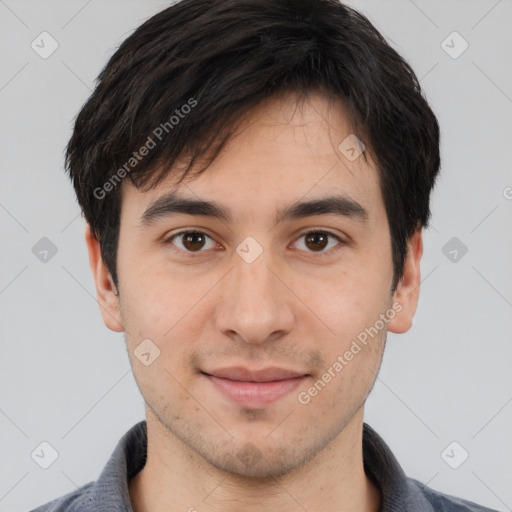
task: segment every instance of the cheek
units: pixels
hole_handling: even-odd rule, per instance
[[[123,281],[120,285],[120,291],[122,306],[122,313],[129,331],[148,337],[152,336],[156,339],[163,340],[170,336],[173,331],[179,329],[180,325],[189,321],[189,316],[200,301],[208,292],[209,279],[199,279],[189,280],[185,273],[177,271],[162,261],[150,263],[133,258],[132,262],[124,268],[125,272]]]
[[[318,393],[318,398],[313,399],[315,409],[326,407],[335,410],[351,410],[362,401],[372,386],[381,361],[386,333],[386,324],[381,320],[381,316],[388,308],[390,296],[378,275],[353,271],[324,283],[320,286],[310,286],[308,290],[308,306],[321,321],[311,319],[322,332],[310,333],[317,341],[317,349],[322,352],[322,359],[325,365],[321,374],[314,376],[318,383],[313,393]]]
[[[333,274],[329,280],[312,281],[305,286],[302,282],[303,289],[307,289],[305,304],[323,324],[330,339],[341,345],[354,338],[364,329],[373,325],[389,304],[390,296],[388,292],[387,283],[383,283],[381,276],[357,271],[357,269],[352,269]]]
[[[193,283],[175,271],[163,271],[165,265],[146,267],[144,271],[136,273],[135,265],[129,282],[125,281],[121,291],[121,312],[125,329],[126,342],[137,381],[151,394],[156,398],[157,390],[151,391],[154,382],[158,382],[160,388],[169,390],[174,389],[179,394],[179,388],[173,378],[184,385],[188,385],[189,379],[193,378],[194,370],[189,367],[198,341],[204,338],[203,332],[209,315],[208,310],[211,306],[211,302],[208,298],[208,293],[216,281],[213,276],[200,279],[194,279]],[[134,355],[142,341],[148,339],[157,346],[158,358],[147,368],[138,361]]]

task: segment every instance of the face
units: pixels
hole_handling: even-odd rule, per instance
[[[393,269],[390,234],[376,168],[370,157],[347,158],[337,147],[352,132],[341,104],[329,105],[321,96],[313,96],[298,110],[292,97],[272,100],[257,110],[205,173],[178,185],[174,176],[145,193],[124,182],[118,255],[119,298],[115,294],[95,240],[89,235],[89,248],[104,320],[112,330],[125,331],[127,348],[136,381],[147,404],[148,417],[213,466],[244,476],[278,476],[311,460],[361,414],[363,404],[374,383],[382,357],[387,330],[407,331],[416,306],[421,234],[414,235],[402,282],[392,294]],[[191,205],[177,199],[197,201]]]

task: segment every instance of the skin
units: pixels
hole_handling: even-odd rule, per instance
[[[98,242],[87,227],[86,237],[100,308],[107,328],[124,332],[133,373],[146,403],[148,457],[146,466],[130,483],[130,493],[135,511],[290,511],[305,510],[377,512],[381,494],[365,474],[362,459],[362,434],[364,403],[376,379],[384,349],[386,332],[403,333],[410,328],[418,301],[422,239],[420,227],[409,240],[403,276],[392,294],[393,271],[390,233],[374,160],[361,157],[351,162],[335,149],[352,131],[343,106],[312,94],[299,110],[292,95],[273,99],[252,112],[243,127],[204,174],[179,185],[171,174],[157,187],[143,192],[124,180],[118,256],[119,296],[102,259]],[[245,408],[222,395],[200,370],[240,365],[255,370],[275,365],[309,375],[300,387],[262,408]],[[143,228],[140,217],[155,200],[173,190],[188,198],[216,201],[232,211],[233,223],[196,215],[168,215]],[[276,210],[301,199],[320,198],[334,193],[347,195],[367,210],[367,220],[324,214],[274,224]],[[402,309],[306,406],[298,401],[298,393],[311,387],[351,345],[357,336],[395,304]],[[133,355],[142,340],[149,338],[160,349],[160,356],[147,367]],[[246,263],[235,250],[248,235],[254,238],[264,251],[254,262]],[[182,236],[169,241],[170,236],[186,228],[207,234],[203,245],[186,245]],[[329,238],[328,246],[306,243],[306,233],[329,232],[342,239]]]

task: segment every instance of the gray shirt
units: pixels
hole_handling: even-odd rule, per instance
[[[96,482],[91,482],[63,496],[35,509],[32,512],[133,512],[128,489],[129,480],[145,466],[147,451],[147,435],[146,422],[142,421],[134,426],[122,437]],[[382,502],[381,512],[498,512],[467,501],[432,490],[416,480],[407,477],[389,448],[375,431],[365,423],[363,429],[363,456],[365,472],[380,490]]]

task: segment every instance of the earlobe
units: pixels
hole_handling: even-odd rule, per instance
[[[414,315],[418,304],[421,278],[420,271],[420,263],[423,251],[422,232],[422,228],[418,227],[407,243],[407,254],[405,259],[403,273],[401,278],[393,295],[394,310],[399,312],[388,322],[388,331],[396,333],[403,333],[409,330],[412,325]]]
[[[100,244],[98,240],[91,230],[88,223],[85,229],[85,237],[88,250],[90,267],[92,272],[95,284],[98,302],[103,320],[106,326],[113,331],[120,332],[124,331],[121,318],[119,300],[116,288],[111,275],[103,260]]]

